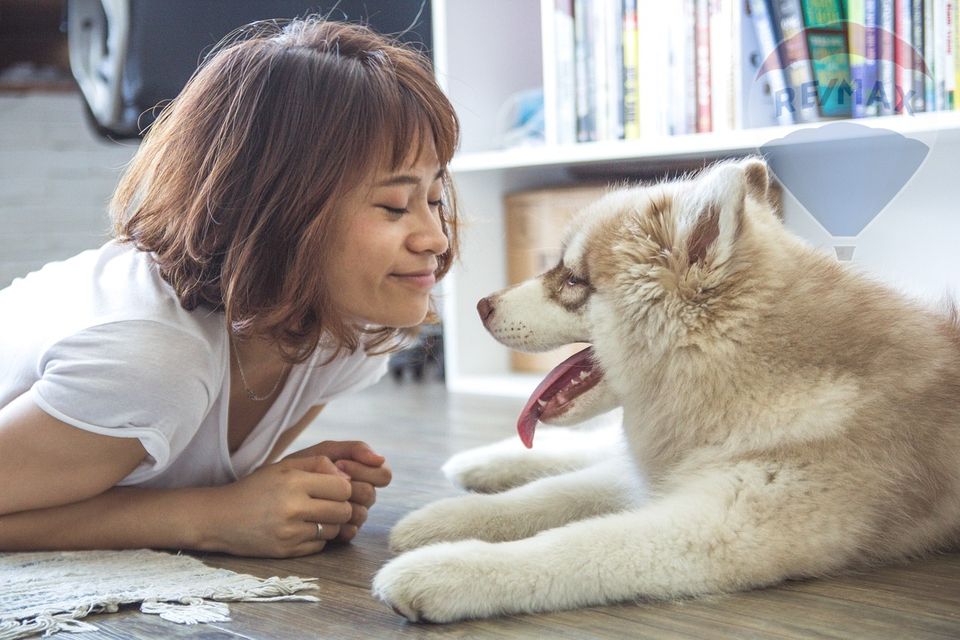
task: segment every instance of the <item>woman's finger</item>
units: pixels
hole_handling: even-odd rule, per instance
[[[343,526],[354,525],[358,527],[362,526],[367,520],[369,512],[367,508],[360,505],[353,505],[353,513],[351,519]]]
[[[304,522],[302,527],[303,531],[302,538],[305,543],[313,542],[317,541],[322,542],[327,542],[336,538],[340,533],[343,525],[339,524],[323,522],[318,524],[317,522]]]
[[[339,534],[337,540],[344,542],[348,542],[354,538],[357,534],[359,528],[354,525],[347,524],[342,526]]]
[[[371,484],[364,482],[355,482],[351,482],[352,492],[349,501],[356,504],[369,508],[376,502],[376,490]]]
[[[336,524],[343,524],[348,522],[353,516],[353,506],[351,502],[344,501],[319,500],[315,499],[307,501],[298,510],[297,517],[308,522],[316,522]]]
[[[335,464],[336,467],[347,474],[351,480],[357,480],[369,483],[376,487],[384,487],[388,485],[392,478],[392,470],[386,465],[375,467],[368,466],[352,460],[338,460]]]

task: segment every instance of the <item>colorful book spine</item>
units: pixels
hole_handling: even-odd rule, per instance
[[[944,73],[946,65],[945,56],[946,36],[944,27],[946,23],[946,0],[934,0],[933,5],[934,16],[933,23],[934,48],[933,55],[933,75],[934,81],[933,98],[934,110],[939,111],[943,110],[945,106],[945,82]]]
[[[957,0],[945,0],[945,22],[944,29],[945,33],[944,58],[945,67],[944,72],[945,91],[944,96],[944,109],[951,111],[954,107],[956,82],[955,61],[954,51],[956,47],[955,30]]]
[[[554,56],[555,64],[554,68],[555,112],[556,125],[555,130],[556,142],[560,144],[575,143],[577,130],[576,63],[575,57],[576,45],[573,0],[555,0],[553,19]]]
[[[934,24],[934,0],[922,0],[924,16],[924,44],[923,48],[924,74],[924,103],[927,111],[936,111],[935,85],[934,74],[936,42]]]
[[[909,102],[914,91],[913,82],[913,46],[912,41],[913,37],[911,0],[894,0],[894,9],[895,37],[894,54],[896,99],[894,105],[895,113],[910,112],[911,108]]]
[[[802,4],[808,45],[814,73],[817,84],[817,92],[820,112],[823,117],[850,117],[852,97],[846,37],[844,30],[842,9],[839,0],[803,0]]]
[[[954,93],[953,106],[954,110],[960,110],[960,81],[960,21],[955,14],[953,22],[954,28],[953,34],[954,50],[953,62],[954,66]],[[955,2],[955,12],[958,3]]]
[[[880,53],[879,32],[879,6],[877,0],[864,0],[864,20],[863,25],[864,43],[863,89],[859,99],[864,105],[864,113],[866,117],[877,116],[879,112],[879,104],[877,99],[878,91],[881,87],[878,78],[878,65]]]
[[[731,27],[732,21],[732,0],[710,0],[709,28],[710,32],[710,58],[718,64],[711,64],[710,73],[712,109],[712,131],[726,131],[734,128],[733,91],[733,82],[732,67],[737,57],[733,56]]]
[[[693,133],[697,132],[697,89],[696,66],[696,0],[683,0],[682,7],[682,26],[684,37],[684,59],[683,63],[684,83],[684,133]]]
[[[604,18],[605,22],[604,28],[605,34],[604,45],[607,51],[605,56],[607,124],[605,139],[612,140],[624,139],[624,86],[623,82],[624,68],[622,33],[624,20],[622,0],[605,0]]]
[[[794,112],[794,106],[789,99],[788,86],[785,73],[778,49],[779,38],[777,29],[770,11],[769,0],[748,0],[748,9],[760,47],[762,59],[760,73],[764,75],[769,85],[775,119],[779,125],[789,125],[795,123]]]
[[[853,91],[852,114],[853,118],[861,118],[867,116],[865,95],[869,95],[869,90],[865,91],[867,85],[866,80],[866,37],[865,22],[866,0],[850,0],[846,3],[847,29],[851,85]]]
[[[591,22],[589,14],[589,0],[575,0],[574,11],[575,33],[576,90],[577,138],[577,142],[588,142],[597,140],[595,92],[595,78],[591,61]]]
[[[813,122],[819,120],[818,96],[805,34],[805,28],[800,0],[773,0],[771,7],[782,38],[780,52],[791,94],[791,101],[795,108],[794,113],[798,122]]]
[[[912,86],[913,92],[911,102],[912,112],[921,112],[926,111],[925,90],[925,76],[923,68],[924,36],[925,19],[924,14],[924,0],[911,0],[912,12],[912,39],[911,37],[913,63]]]
[[[710,57],[709,0],[696,0],[695,8],[696,14],[695,36],[696,40],[697,132],[712,132],[712,102],[710,78],[711,61]]]
[[[624,139],[640,139],[640,106],[639,94],[638,41],[637,0],[624,0],[623,11],[623,101]]]
[[[879,45],[878,80],[880,87],[878,94],[878,101],[879,115],[891,115],[895,113],[895,106],[897,99],[895,65],[895,13],[894,0],[879,0]]]
[[[690,128],[689,107],[691,95],[695,105],[695,88],[690,93],[692,73],[692,47],[693,35],[691,23],[687,19],[693,12],[693,0],[678,0],[668,5],[666,16],[666,23],[668,43],[667,103],[667,125],[669,135],[681,135],[694,132],[695,128]]]

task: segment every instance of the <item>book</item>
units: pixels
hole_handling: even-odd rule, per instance
[[[935,81],[933,76],[935,63],[935,48],[936,44],[934,24],[934,0],[922,0],[924,19],[924,40],[923,44],[924,80],[924,102],[926,111],[936,111]]]
[[[779,125],[795,124],[793,105],[789,101],[788,86],[786,76],[780,56],[778,45],[780,38],[770,10],[770,0],[748,0],[748,10],[759,45],[761,60],[759,72],[768,84],[774,118]]]
[[[546,138],[548,144],[569,144],[576,141],[577,127],[577,112],[574,7],[574,0],[552,0],[553,10],[546,20],[542,37],[544,68],[544,99]]]
[[[844,29],[843,15],[840,0],[802,0],[802,6],[808,47],[817,89],[818,102],[820,114],[825,117],[850,117],[851,111],[852,93],[846,35]]]
[[[913,53],[913,28],[912,23],[913,15],[911,0],[894,0],[894,26],[895,36],[894,55],[896,98],[894,105],[895,113],[912,112],[912,97],[915,93],[913,82],[913,70],[914,66]]]
[[[668,40],[668,66],[667,123],[669,135],[681,135],[695,132],[696,85],[695,74],[695,40],[694,0],[678,0],[668,5],[666,20]]]
[[[591,58],[592,50],[591,42],[592,38],[591,27],[591,22],[588,11],[590,0],[575,0],[574,5],[576,96],[577,136],[577,142],[588,142],[597,140],[596,106],[595,99],[596,93],[594,85],[596,81]]]
[[[738,56],[734,55],[732,26],[733,0],[709,0],[709,43],[711,64],[710,71],[712,118],[712,131],[727,131],[734,128],[734,92],[733,69],[738,60]]]
[[[710,50],[709,9],[708,0],[695,0],[695,32],[696,64],[695,68],[697,111],[696,132],[712,132],[712,101],[710,77],[710,69],[711,65]]]
[[[814,80],[813,70],[805,36],[805,28],[800,0],[773,0],[771,4],[772,14],[779,29],[781,38],[779,51],[786,74],[788,85],[788,100],[794,107],[794,116],[797,122],[814,122],[820,120],[817,89]]]
[[[851,115],[855,118],[861,118],[866,116],[866,100],[864,99],[866,83],[866,35],[865,24],[866,0],[848,0],[845,4],[847,23],[847,31],[851,85],[853,92],[853,99]]]
[[[667,5],[660,0],[638,0],[638,40],[641,137],[663,136],[669,133],[670,84],[669,37],[667,26],[670,14]]]
[[[602,9],[602,14],[598,17],[604,21],[602,46],[606,49],[604,57],[605,65],[605,95],[607,113],[605,118],[606,126],[602,139],[609,140],[618,140],[624,138],[624,91],[623,25],[624,21],[623,12],[624,6],[622,0],[594,0]]]
[[[945,19],[944,30],[945,34],[944,57],[944,109],[951,110],[954,106],[956,79],[954,50],[956,46],[955,37],[955,28],[957,0],[945,0]]]
[[[921,112],[926,111],[925,86],[925,78],[923,57],[925,36],[924,31],[925,21],[923,0],[911,0],[912,14],[911,24],[912,28],[912,36],[911,40],[913,61],[912,85],[913,93],[911,103],[913,112]]]
[[[897,99],[895,65],[895,13],[894,0],[878,0],[878,34],[878,84],[875,98],[878,108],[878,115],[892,115],[895,111],[895,106]]]
[[[682,0],[682,28],[684,39],[684,55],[683,59],[684,89],[683,101],[684,109],[684,133],[695,133],[697,129],[696,42],[696,13],[695,8],[696,0]]]
[[[933,22],[934,32],[934,61],[933,66],[934,88],[934,110],[939,111],[946,109],[946,83],[945,79],[946,71],[946,59],[945,55],[947,43],[946,30],[947,19],[946,14],[947,0],[934,0],[933,6],[934,16]]]
[[[863,16],[864,48],[864,61],[862,93],[854,99],[864,104],[864,116],[877,116],[879,112],[878,102],[876,98],[878,91],[878,63],[880,52],[879,35],[879,6],[877,0],[859,0],[864,6]]]
[[[623,33],[622,37],[623,71],[623,103],[624,139],[636,139],[640,137],[640,117],[638,51],[637,0],[624,0],[623,11]]]

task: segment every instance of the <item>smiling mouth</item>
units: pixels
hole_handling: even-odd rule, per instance
[[[587,347],[565,360],[547,374],[528,400],[518,419],[517,427],[518,433],[524,445],[528,448],[532,448],[534,433],[538,422],[542,419],[549,419],[561,416],[571,407],[573,400],[592,388],[603,378],[603,371],[594,360],[592,347]]]
[[[434,286],[436,282],[436,277],[433,271],[424,271],[405,274],[394,273],[389,275],[393,278],[397,279],[399,282],[408,284],[420,288],[428,289]]]

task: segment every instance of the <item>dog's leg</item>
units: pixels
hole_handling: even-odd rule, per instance
[[[642,483],[625,457],[615,457],[586,469],[541,479],[503,493],[488,495],[475,494],[439,500],[404,517],[391,531],[390,546],[395,551],[403,551],[432,543],[469,539],[497,542],[520,539],[574,521],[623,510],[639,503],[643,498]]]
[[[577,470],[608,459],[624,448],[621,425],[617,422],[608,426],[587,430],[563,428],[540,428],[537,433],[536,446],[527,450],[516,436],[493,444],[468,450],[455,455],[448,460],[443,467],[444,474],[456,485],[471,491],[483,493],[494,493],[517,487],[537,479]]]
[[[773,584],[789,577],[817,575],[841,569],[861,543],[865,514],[842,508],[843,502],[818,497],[831,486],[788,485],[777,471],[757,465],[739,465],[724,473],[702,474],[697,482],[637,510],[580,521],[526,539],[498,544],[473,540],[433,545],[406,553],[383,567],[374,579],[374,593],[408,619],[441,622],[514,613],[558,610],[646,598],[668,598],[748,589]]]

